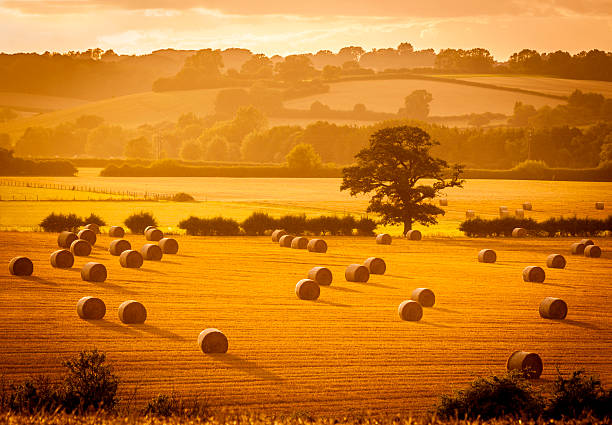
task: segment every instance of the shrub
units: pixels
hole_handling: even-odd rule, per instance
[[[209,220],[212,229],[213,235],[220,236],[234,236],[240,234],[240,228],[238,222],[232,219],[228,219],[221,217],[216,217]]]
[[[478,218],[467,220],[461,223],[459,229],[469,236],[485,237],[490,236],[511,236],[512,229],[516,227],[523,227],[535,234],[543,235],[551,237],[558,235],[565,236],[596,236],[606,231],[612,230],[612,216],[604,220],[572,217],[568,218],[559,217],[557,218],[550,218],[542,222],[537,222],[532,219],[520,219],[513,217],[489,219],[489,220]]]
[[[331,235],[338,235],[341,230],[341,226],[340,219],[336,216],[321,216],[320,219],[321,219],[324,231],[323,234],[327,233]]]
[[[85,224],[82,218],[79,217],[72,213],[67,215],[51,213],[41,221],[40,225],[45,232],[76,231],[80,227]]]
[[[2,410],[9,410],[22,413],[32,413],[42,411],[53,411],[61,407],[61,402],[57,387],[53,385],[47,377],[41,376],[36,378],[26,379],[23,383],[16,385],[10,385],[8,393],[3,391],[0,403]]]
[[[172,201],[177,202],[194,202],[195,198],[191,195],[187,193],[183,192],[178,192],[180,193],[177,193],[172,197]]]
[[[339,220],[341,234],[347,236],[351,236],[353,233],[353,229],[356,228],[357,223],[354,217],[350,215],[346,215]]]
[[[532,418],[540,417],[543,410],[543,400],[540,395],[536,393],[520,373],[511,372],[504,375],[479,378],[473,381],[466,390],[459,391],[452,395],[442,395],[440,403],[437,407],[437,414],[444,418],[458,417],[472,419],[479,418],[484,420],[506,416],[524,416]]]
[[[326,230],[324,220],[322,216],[317,217],[309,218],[306,221],[306,228],[305,230],[314,235],[324,235]]]
[[[149,401],[142,414],[153,416],[162,416],[166,417],[175,416],[179,415],[181,411],[180,408],[179,401],[173,395],[159,394]]]
[[[591,413],[599,418],[612,417],[612,391],[608,392],[602,387],[599,379],[592,376],[586,376],[583,370],[573,371],[571,376],[566,380],[561,374],[557,378],[553,386],[553,390],[550,403],[546,410],[546,415],[555,418],[569,417],[570,418],[577,418],[588,413]]]
[[[92,213],[87,217],[82,220],[86,224],[96,224],[99,226],[106,226],[106,222],[99,216],[93,213]]]
[[[265,232],[269,230],[274,230],[277,226],[276,220],[270,216],[266,213],[260,212],[254,212],[241,223],[241,226],[247,235],[264,235]]]
[[[375,230],[378,224],[372,219],[366,217],[362,217],[356,224],[356,227],[358,235],[363,236],[371,236],[375,234]]]
[[[226,219],[222,217],[209,218],[201,218],[190,216],[188,219],[184,220],[179,223],[179,228],[184,229],[188,235],[203,236],[234,236],[240,234],[240,228],[238,223],[232,219]]]
[[[278,221],[278,227],[285,229],[288,233],[293,234],[303,234],[306,229],[306,215],[286,215],[281,217]]]
[[[123,222],[130,230],[134,234],[142,234],[145,228],[149,226],[157,226],[157,222],[151,213],[142,211],[131,215]]]

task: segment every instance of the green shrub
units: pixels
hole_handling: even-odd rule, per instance
[[[142,211],[131,215],[123,222],[130,230],[134,234],[142,234],[147,226],[157,226],[157,222],[151,213]]]
[[[241,223],[241,228],[245,231],[246,235],[264,235],[266,231],[273,230],[277,227],[277,223],[275,219],[266,213],[260,212],[254,212]]]
[[[479,378],[473,381],[466,390],[459,391],[452,395],[443,395],[437,409],[437,414],[443,418],[450,418],[455,417],[472,419],[479,418],[484,420],[509,416],[536,418],[542,415],[544,404],[542,397],[532,389],[531,385],[524,379],[520,373],[511,372],[504,375]]]
[[[172,201],[177,202],[194,202],[195,198],[191,195],[187,193],[183,192],[178,192],[180,193],[177,193],[172,197]]]
[[[77,229],[85,224],[82,218],[79,217],[72,213],[68,215],[51,213],[41,221],[40,225],[45,232],[77,231]]]
[[[86,224],[95,224],[99,226],[106,226],[106,222],[99,216],[93,213],[92,213],[87,217],[82,220]]]
[[[612,391],[608,392],[603,388],[599,379],[592,376],[586,376],[583,370],[573,371],[573,373],[567,380],[560,374],[554,383],[551,399],[546,411],[547,416],[554,418],[560,418],[564,417],[573,418],[577,418],[590,413],[600,418],[608,417],[612,419]]]

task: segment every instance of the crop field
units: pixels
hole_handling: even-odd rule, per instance
[[[6,383],[37,374],[59,375],[61,360],[83,349],[97,348],[106,352],[121,380],[121,394],[126,398],[134,394],[138,404],[161,392],[208,400],[211,405],[261,409],[271,412],[307,412],[315,414],[374,412],[422,414],[432,407],[440,394],[461,388],[477,376],[504,372],[506,359],[515,349],[539,353],[545,365],[540,384],[550,383],[559,371],[566,374],[580,367],[600,375],[605,385],[612,383],[612,317],[609,282],[612,275],[612,240],[597,240],[604,252],[600,259],[569,256],[570,239],[500,239],[426,238],[419,242],[395,239],[390,246],[376,245],[373,238],[329,237],[327,254],[280,248],[267,237],[179,237],[179,255],[165,255],[161,262],[148,262],[140,269],[123,269],[107,250],[111,238],[101,235],[90,258],[78,258],[72,270],[52,269],[48,255],[57,248],[55,234],[1,232],[0,269],[0,374]],[[314,266],[328,266],[335,277],[330,287],[322,287],[318,301],[301,301],[295,295],[294,286]],[[396,308],[417,287],[428,287],[436,293],[436,306],[425,309],[421,322],[400,321]],[[360,263],[372,255],[386,260],[387,273],[372,276],[368,283],[345,282],[344,269],[350,263]],[[204,355],[195,342],[200,331],[211,326],[222,330],[230,340],[228,354]],[[547,254],[563,253],[569,261],[565,269],[546,269],[546,280],[543,284],[522,282],[521,271],[527,265],[544,265]],[[117,317],[117,306],[130,298],[144,303],[149,317],[144,325],[123,325]],[[87,295],[103,298],[108,309],[104,320],[84,321],[76,315],[76,301]],[[538,303],[546,296],[562,297],[570,307],[566,321],[553,321],[539,318]],[[79,269],[88,260],[106,264],[109,277],[103,284],[81,281]],[[26,255],[34,261],[35,274],[28,278],[9,276],[6,264],[16,255]],[[498,259],[496,264],[479,264],[475,258],[482,247],[496,250]],[[136,249],[145,242],[142,235],[126,236]]]
[[[546,105],[555,106],[563,102],[559,100],[538,96],[492,89],[467,86],[443,82],[416,80],[371,80],[369,81],[356,81],[335,83],[330,85],[330,89],[328,93],[309,96],[285,102],[286,107],[294,109],[309,109],[312,102],[319,101],[329,106],[333,109],[350,110],[356,103],[364,103],[368,109],[383,112],[397,112],[404,104],[404,98],[415,90],[425,89],[434,95],[430,107],[430,116],[446,116],[490,112],[507,114],[511,115],[515,102],[519,101],[539,107]]]
[[[70,108],[80,106],[89,102],[86,100],[73,98],[39,95],[25,93],[7,92],[0,92],[0,107],[7,107],[16,109],[29,111],[30,110],[56,110]]]

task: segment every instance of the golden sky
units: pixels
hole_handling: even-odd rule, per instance
[[[336,51],[345,46],[358,45],[365,49],[395,47],[401,42],[410,42],[417,49],[468,48],[485,47],[499,60],[506,60],[510,54],[525,48],[547,51],[563,50],[574,53],[595,48],[612,51],[612,0],[588,0],[582,1],[560,0],[434,0],[413,2],[409,0],[307,0],[296,1],[274,0],[189,0],[179,1],[157,0],[0,0],[0,51],[7,53],[82,50],[98,47],[126,54],[141,54],[164,48],[188,49],[240,47],[268,55],[313,52],[323,49]]]

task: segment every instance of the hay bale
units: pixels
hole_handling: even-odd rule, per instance
[[[367,267],[359,264],[352,264],[346,267],[345,274],[345,279],[350,282],[367,282],[369,279],[370,273]]]
[[[125,268],[140,268],[143,264],[144,260],[142,255],[139,251],[133,250],[126,250],[121,253],[119,257],[120,265]]]
[[[308,242],[308,243],[307,247],[308,251],[312,252],[321,253],[326,253],[328,247],[326,242],[322,239],[313,239]]]
[[[79,231],[77,235],[78,235],[79,239],[86,240],[93,247],[95,244],[97,239],[96,235],[92,230],[88,229],[84,229],[80,231]]]
[[[278,243],[281,237],[285,235],[287,235],[287,233],[285,230],[281,229],[277,229],[273,231],[271,235],[272,242]]]
[[[209,328],[204,330],[199,334],[198,339],[198,345],[204,353],[226,353],[228,350],[228,341],[226,336],[219,330],[215,328]]]
[[[100,234],[100,232],[99,225],[94,223],[89,223],[84,226],[84,229],[87,229],[92,231],[96,234]]]
[[[552,254],[547,257],[547,259],[546,263],[548,268],[554,268],[563,269],[566,265],[566,261],[564,257],[562,255],[558,254]]]
[[[381,234],[378,234],[376,237],[376,243],[379,244],[385,245],[389,245],[392,243],[392,239],[390,235],[385,233]]]
[[[472,219],[476,217],[475,211],[473,210],[467,210],[466,213],[466,219]]]
[[[106,312],[106,308],[105,304],[101,299],[91,296],[87,296],[80,299],[77,304],[77,312],[78,316],[82,319],[89,320],[100,320],[104,317]]]
[[[524,210],[522,209],[516,209],[515,212],[515,216],[518,218],[524,218]]]
[[[171,238],[162,238],[158,243],[159,246],[164,254],[177,254],[179,247],[178,243],[175,239]]]
[[[153,261],[159,261],[162,259],[163,255],[162,249],[158,245],[154,244],[146,244],[140,249],[140,253],[141,253],[144,260]]]
[[[595,245],[595,243],[590,239],[583,239],[578,243],[581,243],[585,245],[585,247],[589,245]]]
[[[517,227],[518,228],[514,228],[512,232],[512,237],[519,238],[526,237],[527,235],[527,230],[523,228]]]
[[[103,264],[94,262],[89,262],[84,264],[81,270],[81,276],[82,280],[86,281],[95,282],[104,282],[107,277],[107,272],[106,268]]]
[[[332,282],[333,278],[332,272],[328,268],[324,267],[313,267],[308,273],[308,278],[314,281],[319,285],[329,286]]]
[[[71,268],[74,264],[74,255],[70,251],[65,249],[61,249],[56,251],[51,254],[50,258],[50,262],[53,268]]]
[[[119,226],[111,226],[109,230],[109,236],[111,237],[122,238],[125,236],[125,232],[123,228]]]
[[[291,248],[291,244],[294,237],[293,235],[289,235],[288,234],[281,236],[279,239],[279,243],[280,247]]]
[[[542,360],[538,354],[518,350],[512,353],[507,362],[507,370],[517,370],[522,371],[525,377],[531,379],[535,379],[539,378],[542,372],[543,368]]]
[[[162,231],[156,228],[151,228],[145,232],[145,237],[147,241],[153,241],[157,242],[161,240],[164,236]]]
[[[411,230],[406,233],[406,238],[410,240],[414,240],[417,241],[422,239],[422,235],[420,231],[418,230]]]
[[[381,275],[385,273],[386,269],[386,264],[384,260],[380,258],[376,257],[369,257],[364,261],[364,266],[368,268],[370,274],[377,274]]]
[[[506,212],[508,211],[508,207],[506,206],[500,206],[499,208],[499,212],[502,213],[502,212]]]
[[[541,267],[537,266],[527,266],[523,271],[522,275],[525,282],[533,282],[540,283],[544,282],[545,278],[545,271]]]
[[[604,210],[604,202],[596,202],[595,204],[595,208],[598,210]]]
[[[448,206],[448,199],[444,198],[439,200],[439,205],[442,206]]]
[[[505,210],[506,211],[500,211],[500,218],[509,218],[510,216],[509,211]]]
[[[153,226],[149,226],[145,227],[145,228],[143,232],[143,234],[146,234],[147,231],[151,229],[155,229],[157,227]]]
[[[407,321],[420,321],[423,315],[423,311],[421,305],[415,301],[411,300],[406,300],[401,303],[398,308],[398,312],[401,319]]]
[[[316,300],[320,295],[320,288],[318,284],[314,280],[310,279],[302,279],[297,283],[295,288],[295,292],[298,297],[303,300]]]
[[[62,231],[58,236],[58,245],[60,248],[69,249],[71,245],[75,240],[79,239],[76,233],[67,231]]]
[[[496,254],[494,250],[488,249],[481,249],[483,250],[479,251],[478,257],[478,261],[484,263],[495,263],[496,259]]]
[[[28,258],[23,256],[18,256],[10,260],[9,265],[9,271],[11,275],[20,276],[28,276],[32,275],[33,271],[33,265],[32,261]]]
[[[418,288],[412,291],[411,298],[412,300],[417,302],[423,307],[432,307],[435,303],[435,295],[431,289],[425,288]]]
[[[82,239],[76,239],[70,246],[70,251],[76,256],[88,256],[91,254],[92,248],[90,244],[86,240]]]
[[[539,312],[541,317],[543,318],[561,320],[565,318],[567,314],[568,310],[567,304],[562,299],[551,297],[546,297],[541,303],[539,307]]]
[[[585,247],[584,252],[584,256],[587,257],[593,258],[597,258],[601,257],[602,252],[600,247],[596,245],[589,245]]]
[[[296,249],[306,249],[308,245],[308,239],[304,237],[296,237],[292,239],[291,244],[291,248]]]
[[[118,310],[118,314],[119,318],[123,323],[128,324],[141,324],[145,322],[147,317],[147,313],[146,309],[143,304],[137,301],[133,300],[129,300],[124,302],[119,306]]]
[[[118,256],[123,252],[127,250],[131,250],[131,245],[129,241],[122,239],[112,240],[109,247],[109,251],[111,255]]]
[[[530,203],[523,203],[522,205],[522,209],[526,211],[531,211],[532,209],[532,204]]]
[[[585,250],[585,245],[581,243],[578,242],[571,245],[571,251],[572,255],[583,255]]]

